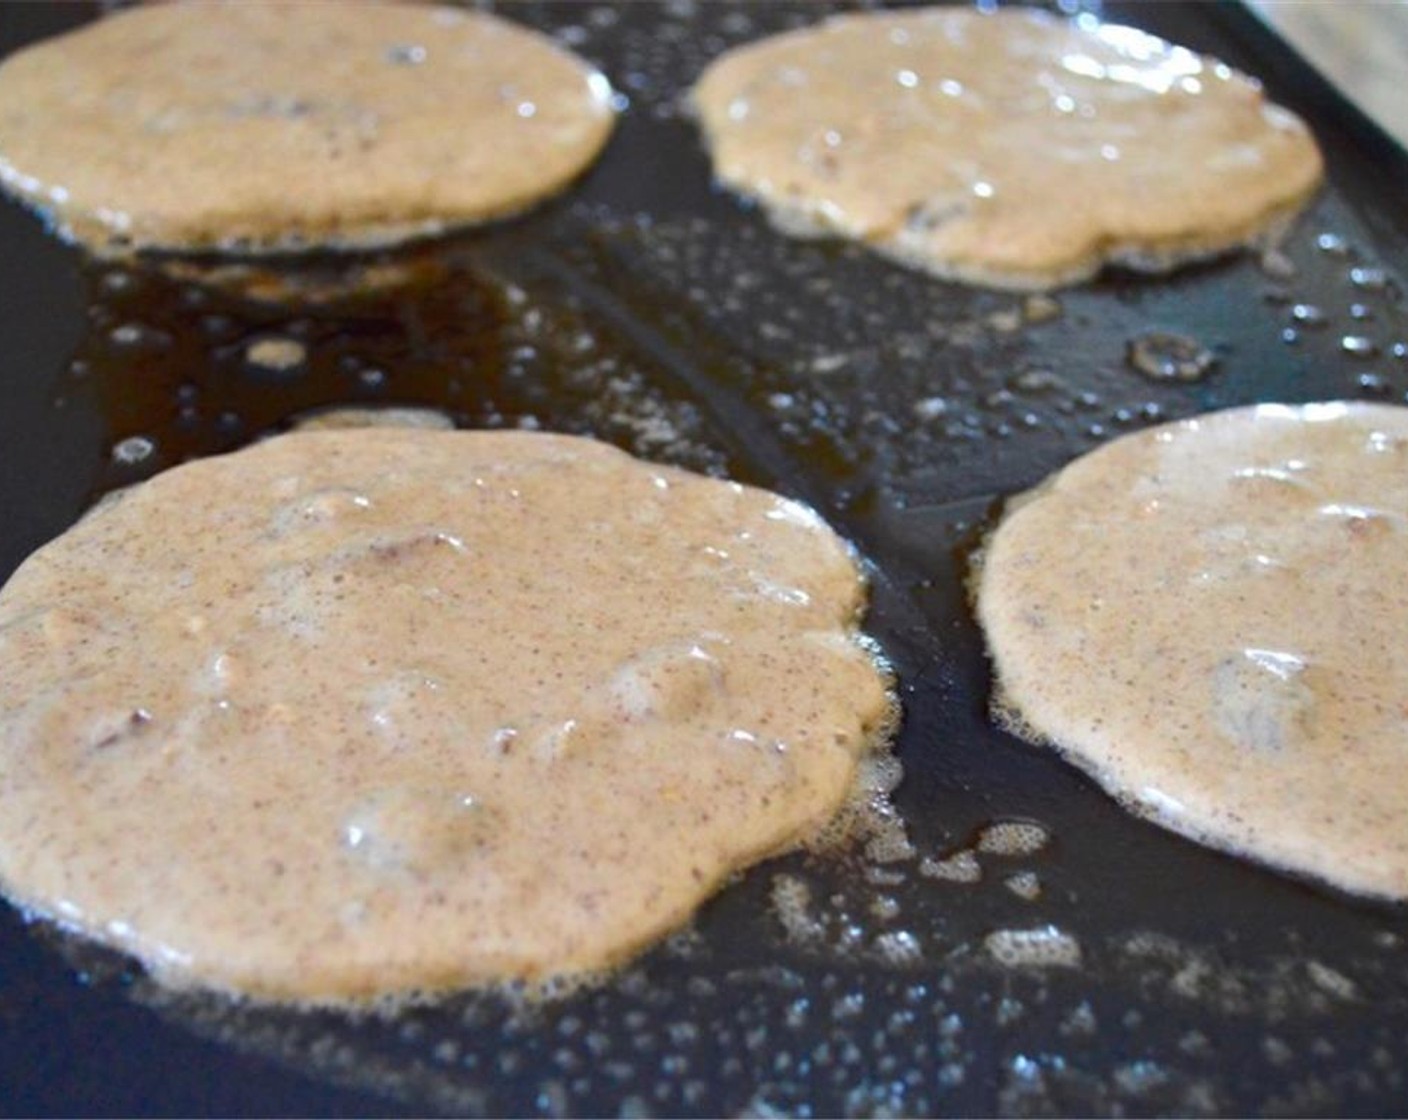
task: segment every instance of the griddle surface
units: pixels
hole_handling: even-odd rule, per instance
[[[837,244],[790,241],[709,184],[707,163],[675,100],[708,60],[729,45],[823,15],[821,7],[773,5],[510,5],[510,16],[550,30],[600,65],[632,102],[602,163],[570,194],[514,224],[356,261],[397,284],[362,294],[337,289],[349,262],[329,258],[288,264],[278,275],[305,294],[297,308],[260,298],[268,278],[147,262],[127,269],[88,263],[13,205],[0,205],[0,575],[70,524],[97,494],[193,456],[236,447],[304,412],[337,403],[432,403],[468,426],[526,425],[598,435],[640,455],[765,485],[810,502],[858,545],[874,570],[873,631],[899,669],[906,720],[896,746],[907,775],[895,798],[917,853],[902,862],[793,856],[751,871],[705,907],[692,927],[602,986],[537,1008],[482,994],[358,1022],[162,994],[125,961],[2,911],[0,929],[0,1110],[12,1113],[772,1113],[1363,1113],[1401,1112],[1408,1055],[1408,925],[1403,908],[1357,902],[1197,847],[1128,815],[1056,756],[996,730],[985,716],[991,677],[961,587],[966,555],[999,502],[1106,439],[1163,420],[1257,400],[1404,399],[1408,376],[1401,278],[1408,273],[1407,159],[1241,9],[1199,4],[1107,4],[1105,13],[1214,54],[1266,80],[1273,96],[1306,116],[1327,153],[1330,183],[1284,246],[1294,275],[1247,257],[1220,261],[1160,281],[1117,275],[1059,294],[1059,316],[1030,322],[1020,298],[940,283]],[[964,885],[921,875],[920,864],[962,849],[997,819],[1039,820],[1055,840],[1032,857],[979,856],[982,881]],[[1126,364],[1129,341],[1152,328],[1197,338],[1217,360],[1198,382],[1153,382]],[[1080,968],[1004,968],[983,946],[989,932],[1051,926],[1080,943]],[[74,6],[0,7],[0,50],[90,16]],[[823,937],[789,940],[769,901],[780,874],[807,884]],[[247,345],[269,335],[305,342],[307,365],[283,377],[247,365]],[[156,451],[135,464],[114,462],[113,445],[140,434]],[[1022,899],[1004,881],[1023,870],[1040,878],[1041,898]]]

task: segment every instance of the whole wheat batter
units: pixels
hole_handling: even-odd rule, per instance
[[[678,925],[735,869],[804,840],[827,824],[847,795],[860,758],[891,718],[886,677],[854,631],[865,587],[849,549],[807,509],[770,493],[642,462],[592,440],[541,434],[372,429],[292,434],[157,475],[30,557],[0,593],[0,883],[17,902],[141,958],[162,979],[281,999],[323,1003],[608,967]]]
[[[596,157],[612,129],[611,89],[603,75],[536,32],[489,15],[451,7],[352,0],[188,0],[132,8],[20,52],[0,64],[0,184],[52,217],[60,233],[102,249],[138,247],[248,251],[373,246],[513,214],[560,190]]]
[[[1201,842],[1365,894],[1408,898],[1408,648],[1408,408],[1339,403],[1245,408],[1200,417],[1121,438],[1071,464],[1010,510],[987,545],[977,578],[978,608],[999,679],[1001,712],[1021,733],[1051,742],[1135,811]]]
[[[706,70],[691,94],[720,182],[762,203],[785,230],[802,235],[842,234],[934,274],[997,287],[1039,289],[1079,281],[1109,262],[1156,271],[1248,243],[1280,227],[1303,205],[1322,177],[1315,141],[1296,116],[1267,102],[1258,84],[1228,67],[1130,28],[1016,8],[987,13],[956,7],[845,15],[729,51]]]

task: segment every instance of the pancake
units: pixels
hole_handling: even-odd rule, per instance
[[[416,406],[339,406],[315,410],[295,419],[293,425],[295,430],[341,430],[380,427],[396,427],[441,430],[449,430],[455,427],[452,417],[439,409]]]
[[[708,67],[690,94],[721,184],[762,204],[781,229],[797,235],[840,235],[938,276],[1001,288],[1042,289],[1083,280],[1108,263],[1158,272],[1256,241],[1280,231],[1321,181],[1321,157],[1306,127],[1288,111],[1267,103],[1257,83],[1227,67],[1131,28],[1096,23],[1090,16],[1068,22],[1037,10],[939,8],[845,15],[731,50]]]
[[[1125,436],[1073,462],[1037,491],[1013,504],[985,548],[976,580],[977,606],[1000,686],[998,713],[1020,734],[1053,744],[1134,811],[1202,843],[1369,896],[1408,898],[1408,657],[1402,637],[1408,627],[1408,408],[1333,403],[1298,406],[1265,405],[1222,412]]]
[[[586,63],[538,33],[486,14],[445,7],[343,0],[337,3],[240,0],[157,4],[130,9],[19,52],[0,65],[0,184],[50,217],[60,235],[97,248],[254,251],[370,247],[512,215],[561,190],[596,158],[613,127],[609,83]]]
[[[513,980],[536,981],[605,969],[678,926],[737,868],[818,836],[850,795],[857,769],[892,720],[887,677],[854,629],[865,588],[850,550],[808,509],[766,492],[639,461],[596,441],[548,434],[377,429],[282,435],[231,455],[191,462],[130,490],[30,557],[0,593],[0,884],[18,904],[140,958],[160,980],[279,1000],[336,1003]]]

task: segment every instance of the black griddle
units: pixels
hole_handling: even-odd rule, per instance
[[[865,854],[785,857],[744,875],[703,908],[694,924],[602,985],[540,1005],[511,994],[468,995],[378,1018],[292,1013],[160,992],[126,959],[0,912],[0,1112],[188,1114],[524,1113],[529,1114],[1376,1114],[1404,1112],[1408,1028],[1408,916],[1210,852],[1133,818],[1057,757],[996,730],[986,715],[991,676],[961,586],[968,553],[1004,497],[1111,437],[1164,420],[1256,400],[1404,399],[1408,384],[1406,155],[1239,6],[1109,3],[1101,12],[1218,56],[1264,80],[1273,96],[1309,120],[1328,156],[1329,184],[1276,256],[1224,259],[1157,280],[1117,273],[1058,295],[1059,316],[1014,296],[943,284],[842,245],[783,239],[755,212],[712,189],[699,141],[676,99],[708,60],[727,46],[823,16],[820,5],[622,4],[510,5],[509,16],[550,31],[600,65],[631,103],[603,161],[569,194],[516,222],[391,254],[303,260],[243,272],[212,261],[100,265],[54,240],[15,205],[0,204],[0,575],[70,524],[97,495],[193,456],[230,449],[336,403],[434,404],[466,426],[532,426],[598,435],[640,455],[758,483],[810,502],[857,544],[873,570],[870,624],[898,670],[906,719],[896,745],[906,776],[895,797],[916,853],[892,863]],[[965,885],[922,875],[920,866],[968,847],[985,824],[1012,819],[1042,822],[1054,840],[1029,857],[978,856],[983,880]],[[1215,361],[1196,382],[1151,380],[1127,364],[1129,342],[1153,329],[1193,338]],[[1008,968],[984,946],[993,930],[1051,927],[1079,942],[1080,967]],[[2,5],[0,51],[92,17],[87,7]],[[789,938],[770,903],[780,874],[807,885],[818,936]],[[302,340],[308,362],[281,376],[248,364],[246,348],[262,336]],[[151,453],[117,462],[112,448],[133,435],[151,440]],[[1023,899],[1006,882],[1020,871],[1038,876],[1041,898]]]

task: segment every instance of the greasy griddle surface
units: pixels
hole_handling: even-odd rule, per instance
[[[990,675],[961,588],[965,557],[1000,501],[1105,439],[1156,421],[1263,399],[1404,398],[1408,320],[1400,299],[1408,242],[1396,196],[1408,162],[1241,12],[1201,5],[1111,5],[1105,10],[1256,72],[1313,126],[1327,152],[1331,184],[1285,245],[1294,274],[1247,259],[1223,261],[1158,281],[1118,276],[1059,295],[1059,316],[1031,322],[1020,298],[945,285],[834,244],[793,242],[708,185],[707,161],[674,100],[709,58],[728,45],[822,15],[820,8],[624,5],[510,6],[510,16],[552,30],[602,67],[632,102],[602,163],[565,199],[503,228],[358,261],[377,292],[338,291],[349,265],[325,258],[284,270],[304,301],[293,309],[260,298],[268,275],[89,265],[12,206],[0,207],[0,572],[70,524],[95,494],[192,456],[236,447],[304,412],[338,402],[434,403],[468,426],[524,425],[595,434],[647,457],[738,477],[812,502],[874,565],[873,630],[897,665],[907,717],[897,744],[907,775],[896,797],[916,852],[912,859],[791,857],[751,872],[705,907],[693,927],[602,986],[535,1008],[501,996],[469,996],[364,1022],[162,995],[125,962],[5,912],[0,927],[0,1111],[57,1112],[921,1113],[1385,1112],[1400,1105],[1408,1043],[1408,924],[1401,909],[1349,900],[1204,850],[1132,818],[1055,756],[997,731],[985,717]],[[1036,819],[1055,839],[1031,857],[980,856],[982,882],[963,885],[922,876],[919,862],[964,848],[987,822]],[[1153,327],[1195,337],[1217,360],[1198,382],[1152,382],[1126,363],[1128,342]],[[1006,968],[984,946],[991,931],[1051,926],[1079,942],[1080,968]],[[7,6],[0,14],[5,49],[88,16],[83,9]],[[769,901],[781,873],[809,886],[815,937],[789,938]],[[305,343],[308,362],[280,375],[249,364],[248,344],[269,335]],[[1003,883],[1019,870],[1037,874],[1043,895],[1028,902]],[[112,447],[138,435],[155,449],[132,464],[113,461]]]

